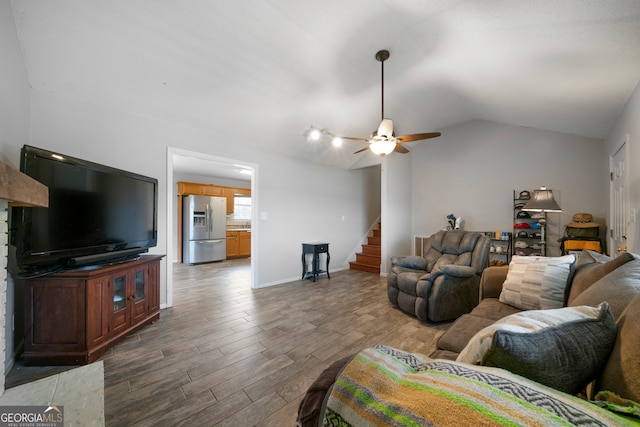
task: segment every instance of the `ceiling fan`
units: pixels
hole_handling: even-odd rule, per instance
[[[376,53],[375,57],[381,64],[381,122],[377,130],[372,133],[369,139],[356,137],[337,137],[344,139],[366,142],[368,145],[357,151],[354,154],[369,150],[379,155],[384,155],[392,153],[390,152],[407,153],[410,151],[402,144],[409,142],[437,137],[441,136],[440,132],[423,133],[395,136],[393,129],[393,120],[384,117],[384,62],[389,58],[390,54],[388,50],[381,50]],[[337,136],[329,134],[334,138]]]

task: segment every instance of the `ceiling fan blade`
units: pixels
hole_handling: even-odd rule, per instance
[[[396,152],[404,154],[408,153],[409,151],[407,148],[402,145],[398,144],[397,143],[393,151]]]
[[[364,147],[354,152],[353,154],[356,154],[364,151],[369,150],[369,146],[365,146],[367,147]]]
[[[365,138],[355,137],[350,137],[340,136],[340,138],[347,140],[361,141],[363,142],[370,143],[370,141],[369,140]]]
[[[441,136],[441,132],[432,132],[430,133],[425,133],[405,135],[399,136],[397,137],[398,143],[402,143],[414,141],[427,139]]]

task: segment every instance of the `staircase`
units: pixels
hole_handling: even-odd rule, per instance
[[[373,230],[373,236],[367,237],[368,243],[362,246],[362,252],[356,254],[356,261],[350,261],[350,270],[358,270],[378,274],[380,274],[381,254],[381,224],[378,222],[378,228]]]

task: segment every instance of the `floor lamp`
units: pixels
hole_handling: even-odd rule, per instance
[[[538,221],[541,227],[541,241],[542,255],[546,257],[546,242],[545,238],[546,220],[546,212],[563,212],[555,200],[553,196],[552,190],[548,190],[544,185],[538,190],[534,190],[532,197],[521,210],[526,211],[540,212],[543,216]]]

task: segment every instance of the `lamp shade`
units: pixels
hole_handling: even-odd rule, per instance
[[[533,195],[530,199],[522,209],[524,211],[547,212],[563,212],[554,198],[552,191],[543,186],[538,190],[534,190]]]

